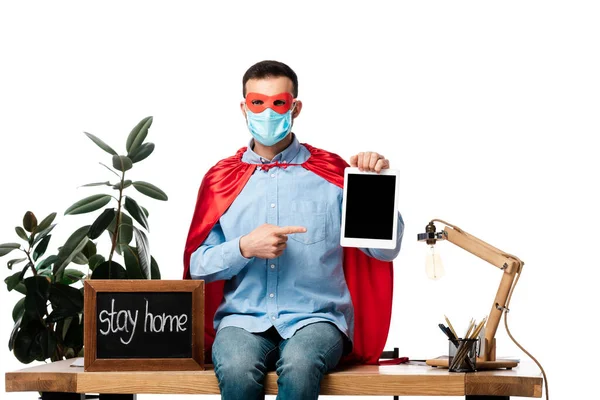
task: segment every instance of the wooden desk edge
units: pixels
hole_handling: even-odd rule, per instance
[[[487,395],[491,394],[530,397],[541,397],[542,378],[533,376],[496,375],[484,372],[471,374],[455,373],[450,374],[432,370],[414,373],[403,373],[401,368],[396,374],[391,367],[381,367],[386,372],[380,373],[370,368],[359,367],[348,370],[336,371],[326,375],[321,385],[321,395],[400,395],[462,396],[474,394]],[[6,392],[31,391],[86,393],[160,394],[219,394],[218,382],[209,364],[206,371],[136,372],[83,372],[83,368],[71,367],[47,371],[41,371],[35,367],[24,370],[5,373]],[[277,394],[277,374],[271,370],[265,380],[265,394]],[[163,378],[169,376],[168,382]],[[51,369],[47,365],[44,369]]]

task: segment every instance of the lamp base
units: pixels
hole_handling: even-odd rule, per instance
[[[484,361],[477,360],[476,365],[476,370],[483,370],[506,369],[510,369],[518,366],[519,362],[515,360],[506,360]],[[426,360],[426,364],[433,367],[448,368],[448,356],[444,356],[433,359]]]

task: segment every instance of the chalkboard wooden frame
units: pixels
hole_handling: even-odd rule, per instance
[[[84,285],[84,371],[138,371],[142,370],[153,371],[179,371],[204,370],[204,281],[200,280],[96,280],[86,279]],[[97,296],[98,292],[119,292],[123,293],[146,292],[190,292],[192,296],[192,358],[129,358],[101,359],[97,358]]]

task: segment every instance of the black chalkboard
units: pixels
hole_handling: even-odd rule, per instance
[[[204,280],[112,280],[86,279],[84,283],[84,371],[115,371],[162,370],[167,371],[204,370]]]
[[[105,292],[97,294],[96,312],[97,316],[97,358],[192,358],[192,294],[188,292],[164,292],[154,293],[148,292],[128,293]]]

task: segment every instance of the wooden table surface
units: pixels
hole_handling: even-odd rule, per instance
[[[525,397],[541,397],[543,383],[541,374],[535,365],[523,365],[511,370],[484,371],[472,373],[451,373],[446,370],[422,365],[403,365],[381,366],[362,365],[341,368],[325,376],[321,386],[321,395],[387,395],[412,396],[419,395],[442,396],[486,395],[520,396]],[[73,360],[64,360],[11,372],[6,372],[6,392],[29,391],[85,393],[160,394],[219,394],[218,383],[211,364],[205,371],[188,371],[84,372],[82,367],[72,367]],[[270,371],[266,377],[265,388],[267,394],[277,394],[277,375]]]

